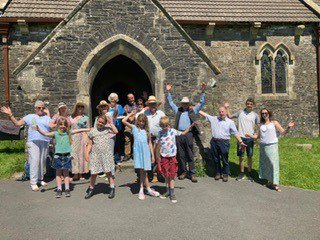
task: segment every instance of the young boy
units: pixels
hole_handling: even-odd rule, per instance
[[[176,136],[188,133],[192,128],[196,124],[194,123],[187,129],[183,132],[178,131],[170,127],[170,122],[169,117],[165,116],[160,118],[160,126],[162,130],[159,133],[157,139],[160,145],[160,159],[158,163],[159,165],[159,172],[164,176],[166,184],[167,190],[165,194],[160,196],[161,199],[166,199],[168,196],[173,204],[178,202],[174,193],[174,180],[177,176],[178,168],[178,163],[176,157],[177,151],[176,140]]]

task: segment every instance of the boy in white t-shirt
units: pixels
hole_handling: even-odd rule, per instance
[[[238,129],[242,140],[247,146],[244,152],[238,143],[238,147],[237,156],[239,157],[240,173],[236,179],[238,181],[245,179],[244,168],[244,153],[247,152],[248,164],[248,179],[253,182],[252,169],[252,161],[254,145],[254,140],[251,138],[247,138],[246,133],[253,134],[256,132],[256,128],[260,121],[257,113],[253,111],[255,106],[255,102],[253,98],[248,98],[246,101],[246,108],[235,113],[231,115],[229,108],[229,103],[225,103],[224,105],[227,110],[228,115],[229,119],[238,118]]]

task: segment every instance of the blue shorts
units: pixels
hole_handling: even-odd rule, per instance
[[[247,157],[252,157],[253,155],[254,144],[254,140],[251,138],[241,138],[244,144],[248,145],[247,146],[243,152],[241,146],[238,142],[237,147],[237,156],[242,157],[244,157],[244,153],[246,152],[247,153]]]
[[[57,170],[71,170],[71,156],[70,154],[58,155],[56,154],[55,153],[53,162],[52,167],[53,168]]]

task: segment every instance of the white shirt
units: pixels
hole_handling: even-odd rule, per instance
[[[151,111],[148,109],[149,110],[145,110],[138,113],[137,116],[143,113],[147,116],[151,135],[157,137],[158,137],[159,131],[161,131],[162,130],[159,124],[160,124],[160,118],[166,115],[165,114],[163,111],[159,110],[156,111],[155,114],[152,115]]]

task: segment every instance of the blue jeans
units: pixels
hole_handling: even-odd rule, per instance
[[[230,171],[228,157],[230,145],[229,141],[221,141],[212,139],[210,143],[211,147],[211,151],[213,155],[213,157],[216,173],[222,175],[220,174],[225,174],[229,175]],[[222,166],[224,167],[221,167],[221,163],[222,161]]]

